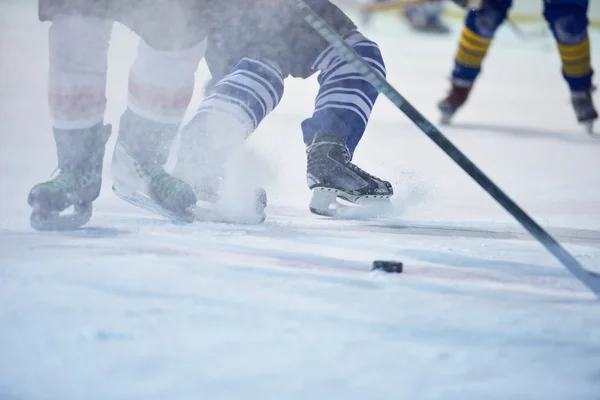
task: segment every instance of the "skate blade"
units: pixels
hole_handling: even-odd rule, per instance
[[[162,216],[176,223],[187,224],[194,222],[209,222],[235,224],[259,224],[265,221],[265,217],[264,213],[253,216],[244,216],[228,215],[220,211],[217,207],[205,206],[197,206],[188,210],[188,214],[182,215],[177,214],[165,209],[159,205],[146,194],[140,191],[127,192],[117,186],[113,185],[113,191],[117,197],[133,205],[155,214]]]
[[[64,214],[60,214],[59,212],[45,212],[35,209],[33,211],[30,217],[30,224],[32,228],[41,231],[63,231],[76,229],[88,223],[92,217],[93,207],[91,202],[86,202],[73,205],[73,210]]]
[[[193,222],[194,218],[191,213],[186,216],[178,215],[165,209],[160,206],[144,193],[139,191],[126,191],[115,185],[111,188],[117,197],[137,207],[141,208],[154,214],[156,214],[166,218],[174,222],[182,223],[188,223]]]
[[[195,221],[211,222],[244,225],[257,225],[263,223],[267,217],[264,211],[252,210],[240,210],[232,209],[221,203],[210,203],[206,202],[203,204],[199,204],[191,210]]]
[[[338,190],[329,188],[314,188],[309,208],[311,212],[317,215],[338,219],[351,220],[363,220],[383,218],[391,214],[393,207],[390,200],[391,195],[365,196],[353,196]]]

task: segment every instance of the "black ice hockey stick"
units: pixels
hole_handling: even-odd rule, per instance
[[[349,63],[357,69],[378,91],[384,95],[414,123],[454,161],[510,214],[578,279],[600,299],[600,274],[587,270],[548,233],[539,225],[512,200],[465,155],[407,101],[377,70],[372,67],[325,22],[302,0],[286,0],[321,37],[325,40]]]

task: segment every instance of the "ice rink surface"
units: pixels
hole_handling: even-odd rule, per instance
[[[310,115],[317,88],[316,80],[288,80],[282,105],[262,124],[250,142],[253,170],[264,182],[269,194],[268,220],[260,227],[199,223],[181,227],[120,201],[111,193],[109,164],[116,135],[109,140],[103,193],[95,204],[94,218],[84,229],[63,233],[41,233],[29,228],[27,194],[32,185],[48,178],[57,165],[46,102],[47,26],[38,22],[35,7],[0,2],[0,400],[187,399],[399,399],[600,400],[600,303],[460,169],[383,96],[379,100],[354,162],[372,173],[392,181],[396,189],[394,217],[383,220],[341,222],[310,215],[300,122]],[[506,27],[499,31],[472,96],[453,124],[441,130],[519,204],[589,268],[600,272],[600,140],[586,136],[575,121],[566,84],[560,76],[560,61],[550,35],[523,41]],[[412,33],[393,16],[377,18],[364,32],[379,43],[386,59],[389,81],[435,124],[438,119],[436,102],[445,95],[460,27],[457,23],[448,37],[431,37]],[[115,126],[126,104],[127,70],[135,55],[136,38],[122,26],[115,27],[110,57],[107,121]],[[369,272],[373,259],[403,260],[406,272],[393,277]],[[594,68],[600,71],[600,33],[591,32]],[[203,63],[196,74],[199,89],[209,76]]]

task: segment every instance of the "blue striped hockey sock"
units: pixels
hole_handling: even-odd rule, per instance
[[[335,136],[342,139],[352,155],[362,137],[369,119],[373,107],[379,92],[353,67],[341,58],[330,46],[319,56],[313,65],[313,69],[321,71],[318,78],[320,88],[316,98],[314,111],[312,117],[303,121],[302,126],[305,143],[310,143],[313,137],[318,134],[325,134]],[[346,35],[345,39],[364,59],[385,76],[386,70],[381,53],[376,43],[367,39],[359,31],[354,31]]]
[[[215,176],[221,166],[232,152],[241,147],[248,136],[258,127],[261,122],[278,104],[283,96],[284,86],[283,75],[276,65],[255,59],[243,58],[225,76],[208,89],[207,97],[203,100],[193,118],[182,130],[177,164],[175,170],[176,175],[192,182],[205,180],[207,176]]]
[[[236,119],[243,125],[247,136],[253,132],[264,118],[277,106],[281,99],[284,89],[283,75],[275,65],[258,60],[244,58],[232,68],[230,72],[213,86],[199,107],[195,118],[202,118],[204,113],[212,113],[223,114]]]

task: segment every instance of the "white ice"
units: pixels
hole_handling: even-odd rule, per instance
[[[64,233],[41,233],[29,228],[27,194],[33,184],[47,179],[57,164],[46,103],[47,25],[38,23],[35,6],[4,1],[0,9],[0,400],[142,399],[501,399],[590,400],[600,398],[600,303],[502,209],[384,97],[380,99],[355,160],[362,167],[395,183],[397,212],[391,220],[338,222],[309,214],[300,121],[310,115],[317,81],[288,81],[283,102],[251,140],[257,174],[266,179],[269,196],[268,219],[263,225],[246,227],[199,223],[181,227],[119,201],[111,192],[108,164],[116,135],[109,141],[103,193],[95,204],[95,216],[85,229]],[[493,45],[472,97],[451,126],[441,130],[498,184],[588,268],[600,271],[600,139],[588,138],[576,124],[554,45],[549,35],[524,41],[503,27]],[[409,32],[395,17],[380,17],[364,32],[380,43],[386,57],[389,81],[432,122],[437,123],[436,102],[445,95],[460,26],[456,23],[449,37],[428,37]],[[108,122],[115,124],[126,103],[126,72],[133,58],[136,39],[125,27],[116,26],[110,56]],[[405,273],[389,277],[369,272],[374,259],[403,260]],[[592,61],[600,71],[600,33],[592,32]],[[197,73],[199,89],[208,76],[203,63]]]

